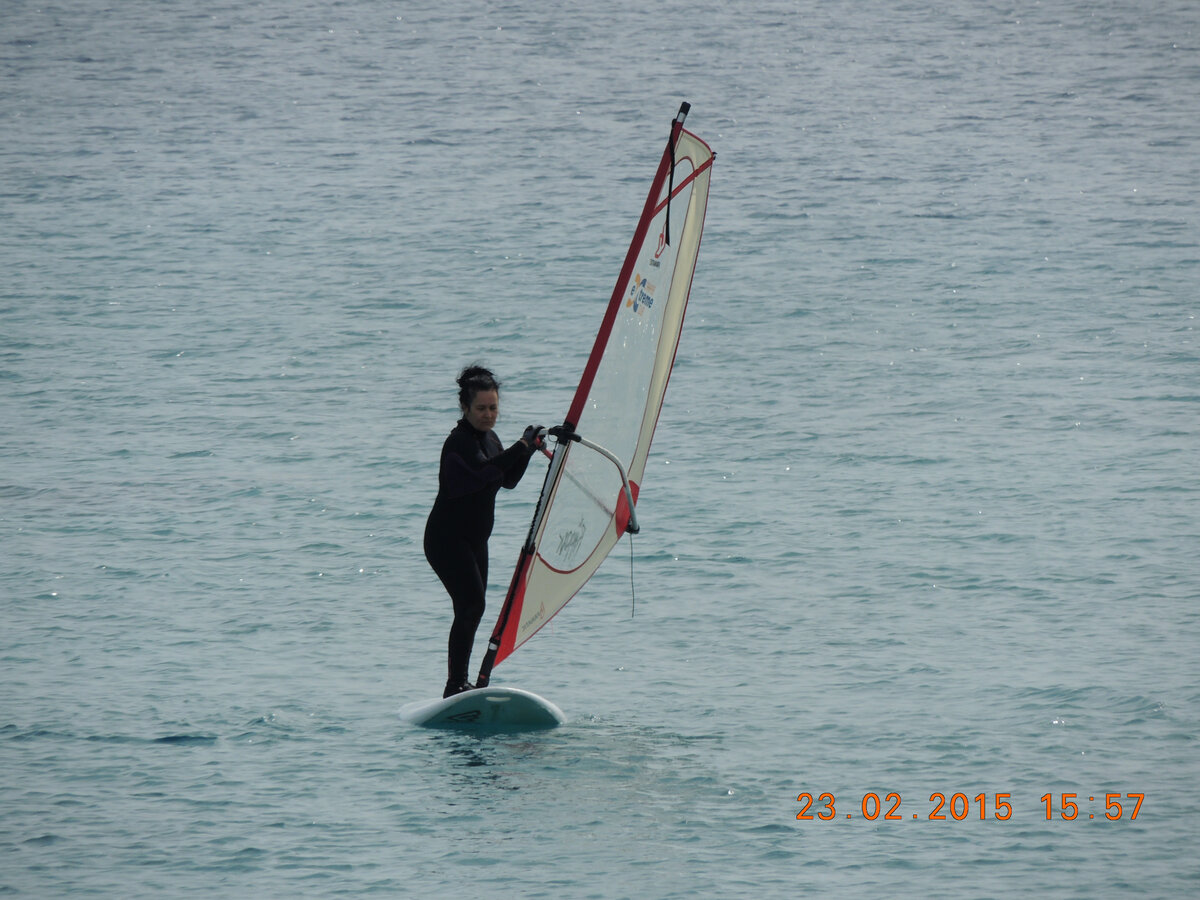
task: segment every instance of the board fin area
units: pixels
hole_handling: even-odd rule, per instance
[[[408,703],[400,709],[400,718],[423,727],[485,731],[492,732],[537,730],[557,727],[566,721],[565,715],[555,704],[532,692],[517,688],[497,686],[489,686],[456,694],[450,697]]]

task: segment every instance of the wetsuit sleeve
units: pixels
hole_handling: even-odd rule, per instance
[[[534,451],[534,447],[528,447],[519,441],[511,447],[504,454],[516,452],[517,456],[511,466],[504,471],[503,487],[507,489],[515,488],[525,473],[529,461]]]
[[[506,487],[514,487],[524,472],[530,454],[527,448],[519,442],[492,457],[487,456],[479,443],[469,436],[459,432],[451,434],[443,448],[441,473],[442,489],[450,500],[483,490],[493,485],[502,484]],[[495,446],[499,447],[499,441],[495,438]]]

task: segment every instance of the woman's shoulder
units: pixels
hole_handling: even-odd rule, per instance
[[[449,438],[474,438],[476,431],[465,419],[459,419],[449,433]]]
[[[443,450],[449,450],[464,444],[470,429],[466,427],[464,422],[460,421],[453,427],[447,435],[443,443]]]
[[[478,455],[485,447],[488,451],[504,448],[494,431],[480,432],[464,420],[460,420],[451,431],[443,445],[443,450],[457,452],[461,455],[468,456]]]

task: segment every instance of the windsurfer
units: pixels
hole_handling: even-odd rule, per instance
[[[505,450],[493,430],[499,411],[499,384],[490,370],[479,366],[466,366],[458,376],[459,400],[463,415],[443,445],[440,460],[438,493],[426,525],[424,544],[425,556],[450,595],[455,613],[448,644],[448,677],[443,697],[474,689],[468,680],[469,661],[477,629],[485,608],[488,562],[487,544],[494,522],[495,499],[500,487],[513,489],[523,476],[532,453],[540,444],[541,426],[528,426],[521,439]]]

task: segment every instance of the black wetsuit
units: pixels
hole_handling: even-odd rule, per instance
[[[493,527],[495,498],[501,486],[512,489],[523,476],[533,450],[519,441],[505,451],[495,432],[479,432],[462,418],[444,442],[440,461],[438,494],[426,525],[424,547],[427,559],[449,593],[453,603],[454,621],[450,632],[448,685],[467,683],[469,660],[476,631],[484,612],[488,567],[487,542]]]

